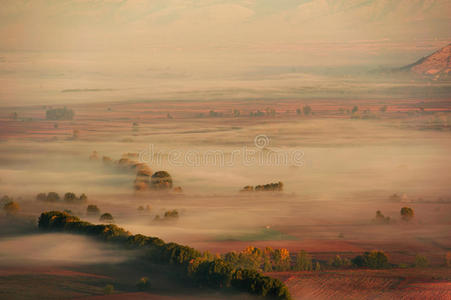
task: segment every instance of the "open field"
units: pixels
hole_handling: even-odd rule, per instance
[[[304,100],[269,103],[264,101],[242,102],[169,102],[113,103],[73,106],[76,115],[73,121],[47,121],[43,107],[12,108],[2,113],[0,160],[2,164],[0,188],[19,203],[21,220],[2,219],[2,256],[12,258],[8,251],[22,242],[5,240],[35,231],[35,219],[41,211],[68,209],[89,222],[99,223],[98,218],[86,215],[86,204],[94,204],[113,215],[116,224],[132,232],[155,236],[216,254],[242,250],[248,246],[289,249],[293,260],[298,251],[305,250],[316,260],[324,264],[337,255],[350,259],[366,251],[381,250],[388,254],[391,263],[411,265],[419,253],[427,258],[431,267],[426,269],[360,270],[329,270],[321,272],[269,273],[284,281],[295,299],[358,299],[367,298],[384,299],[423,298],[446,299],[450,294],[450,270],[443,267],[445,254],[451,250],[451,203],[449,167],[451,163],[448,153],[451,146],[449,119],[450,101],[446,100],[400,100],[383,112],[378,110],[386,103],[380,100],[332,101],[316,101],[311,105],[314,115],[297,115],[296,109],[310,103]],[[107,250],[110,266],[72,257],[70,265],[56,261],[54,267],[41,267],[58,252],[36,248],[35,260],[30,267],[14,267],[7,263],[0,273],[0,282],[8,298],[25,299],[41,293],[50,299],[59,298],[104,299],[104,285],[113,284],[116,291],[112,299],[179,299],[186,286],[174,295],[171,277],[160,279],[152,269],[137,271],[135,263],[115,250]],[[137,153],[136,159],[144,159],[153,171],[166,170],[173,176],[175,186],[183,187],[183,193],[137,192],[133,189],[135,173],[102,163],[102,155],[119,160],[124,153]],[[243,149],[287,153],[302,151],[302,162],[255,162],[245,165],[241,156],[225,164],[235,150]],[[49,192],[88,194],[88,203],[82,204],[40,202],[35,199],[36,193]],[[284,182],[284,192],[239,192],[242,187],[278,181]],[[158,288],[155,293],[140,293],[134,285],[139,276],[157,276],[152,280]],[[183,155],[194,149],[199,157],[210,151],[221,151],[218,160],[188,162]],[[177,209],[181,215],[176,222],[160,224],[153,219],[170,209]],[[416,218],[407,224],[401,220],[399,213],[402,206],[413,207]],[[270,107],[278,108],[273,116],[250,117],[249,113]],[[390,224],[377,224],[372,221],[377,210],[392,218]],[[361,115],[371,117],[356,119],[345,111],[358,104]],[[268,138],[264,149],[256,147],[254,139],[259,134]],[[170,151],[179,151],[183,159],[176,162],[168,160]],[[212,299],[223,295],[201,294],[192,299]],[[24,260],[32,249],[25,248],[15,259]],[[15,110],[23,120],[10,120],[9,115]],[[24,281],[29,282],[20,294],[14,291]],[[224,114],[219,117],[208,116],[210,109]],[[52,282],[51,288],[35,289],[45,282]],[[241,110],[242,116],[232,117],[233,109]],[[160,154],[160,160],[153,160],[150,151]],[[95,149],[100,159],[88,159]],[[398,200],[389,199],[394,192],[400,195]],[[149,210],[137,211],[138,206],[149,206]],[[37,235],[33,244],[44,238]],[[98,252],[86,252],[95,257]]]

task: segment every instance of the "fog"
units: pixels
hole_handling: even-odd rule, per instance
[[[118,263],[123,262],[132,257],[130,252],[121,251],[110,247],[109,246],[86,237],[67,234],[38,234],[36,235],[29,235],[0,239],[0,265],[5,266],[40,266],[77,265],[101,263]]]

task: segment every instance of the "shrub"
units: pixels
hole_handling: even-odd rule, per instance
[[[104,222],[110,223],[114,222],[113,216],[109,213],[105,213],[100,216],[99,221]]]
[[[387,255],[382,251],[374,251],[370,252],[366,252],[362,255],[359,255],[352,259],[352,263],[356,266],[358,267],[362,267],[374,269],[381,269],[390,267],[390,264],[389,264]]]
[[[87,208],[87,214],[90,215],[99,215],[100,213],[100,209],[95,205],[88,205]]]
[[[412,208],[406,207],[402,207],[404,208],[401,208],[400,212],[402,220],[407,221],[408,221],[412,220],[414,216],[414,212]]]
[[[142,277],[138,282],[136,285],[139,290],[142,291],[149,290],[151,288],[151,284],[149,278],[147,277]]]
[[[427,258],[424,256],[417,254],[415,258],[414,267],[419,268],[421,268],[429,266],[429,262]]]

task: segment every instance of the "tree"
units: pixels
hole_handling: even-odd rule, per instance
[[[76,195],[73,193],[69,192],[64,195],[64,201],[70,203],[74,203],[77,199]]]
[[[8,215],[13,215],[17,213],[20,209],[19,205],[16,202],[12,201],[7,203],[3,206],[3,209],[6,213]]]
[[[306,252],[303,250],[299,252],[296,257],[295,266],[294,266],[296,271],[309,271],[313,270],[312,260],[310,255]]]
[[[85,202],[89,199],[88,198],[84,193],[82,193],[79,198],[79,201],[81,202]]]
[[[46,112],[46,119],[49,120],[72,120],[74,116],[74,111],[65,107],[63,108],[48,109]]]
[[[99,208],[95,205],[88,205],[87,208],[87,214],[90,215],[99,215],[100,213],[100,212]]]
[[[386,112],[388,107],[386,106],[388,105],[383,105],[385,106],[380,107],[379,111],[380,109],[380,112],[385,113]]]
[[[414,212],[412,208],[406,207],[402,207],[404,208],[401,208],[400,212],[402,220],[407,222],[412,220],[414,216]]]
[[[13,201],[13,198],[10,197],[6,195],[4,195],[0,200],[0,205],[3,206],[8,203]]]
[[[303,114],[302,113],[301,109],[299,108],[296,109],[296,114],[299,115]]]
[[[321,265],[319,261],[317,261],[315,265],[315,271],[319,272],[320,270],[321,272]]]
[[[105,213],[101,215],[99,221],[103,222],[110,223],[114,222],[114,220],[113,216],[109,213]]]
[[[240,112],[239,110],[235,109],[233,111],[233,116],[235,117],[239,117],[241,113]]]
[[[378,210],[375,217],[374,222],[380,224],[388,224],[390,221],[390,217],[386,217],[381,213],[382,212]]]
[[[414,267],[419,268],[421,268],[429,266],[429,263],[428,259],[424,256],[419,254],[417,254],[415,258]]]
[[[36,200],[39,201],[46,201],[47,199],[47,195],[44,193],[40,193],[36,195]]]
[[[309,115],[311,114],[312,110],[310,106],[308,105],[307,105],[303,107],[303,111],[304,115],[308,116]]]
[[[173,184],[172,178],[168,172],[164,171],[159,171],[154,173],[151,177],[151,184],[154,189],[158,190],[171,189]]]
[[[354,106],[351,112],[354,114],[354,113],[358,112],[359,109],[358,106]]]
[[[351,261],[347,258],[342,258],[338,255],[337,255],[333,258],[328,261],[329,266],[336,268],[348,267],[351,266]]]
[[[379,269],[388,268],[390,265],[388,261],[388,256],[382,251],[373,251],[369,252],[365,252],[363,255],[359,255],[352,259],[352,262],[355,266],[360,267],[364,267],[374,269]]]
[[[50,202],[56,202],[60,200],[60,196],[55,192],[49,192],[47,195],[47,201]]]

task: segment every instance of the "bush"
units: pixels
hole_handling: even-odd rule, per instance
[[[403,207],[400,212],[402,220],[406,221],[410,221],[412,220],[414,216],[414,212],[412,208],[407,207]]]
[[[424,256],[417,254],[415,258],[414,267],[419,268],[427,267],[429,266],[429,262],[427,258]]]
[[[149,278],[147,277],[143,277],[142,276],[136,285],[139,290],[141,291],[145,291],[150,289],[151,288],[151,284]]]
[[[374,251],[370,252],[366,252],[362,255],[359,255],[352,259],[352,262],[355,266],[360,267],[375,269],[380,269],[389,268],[390,266],[389,262],[388,261],[388,256],[382,251]]]

